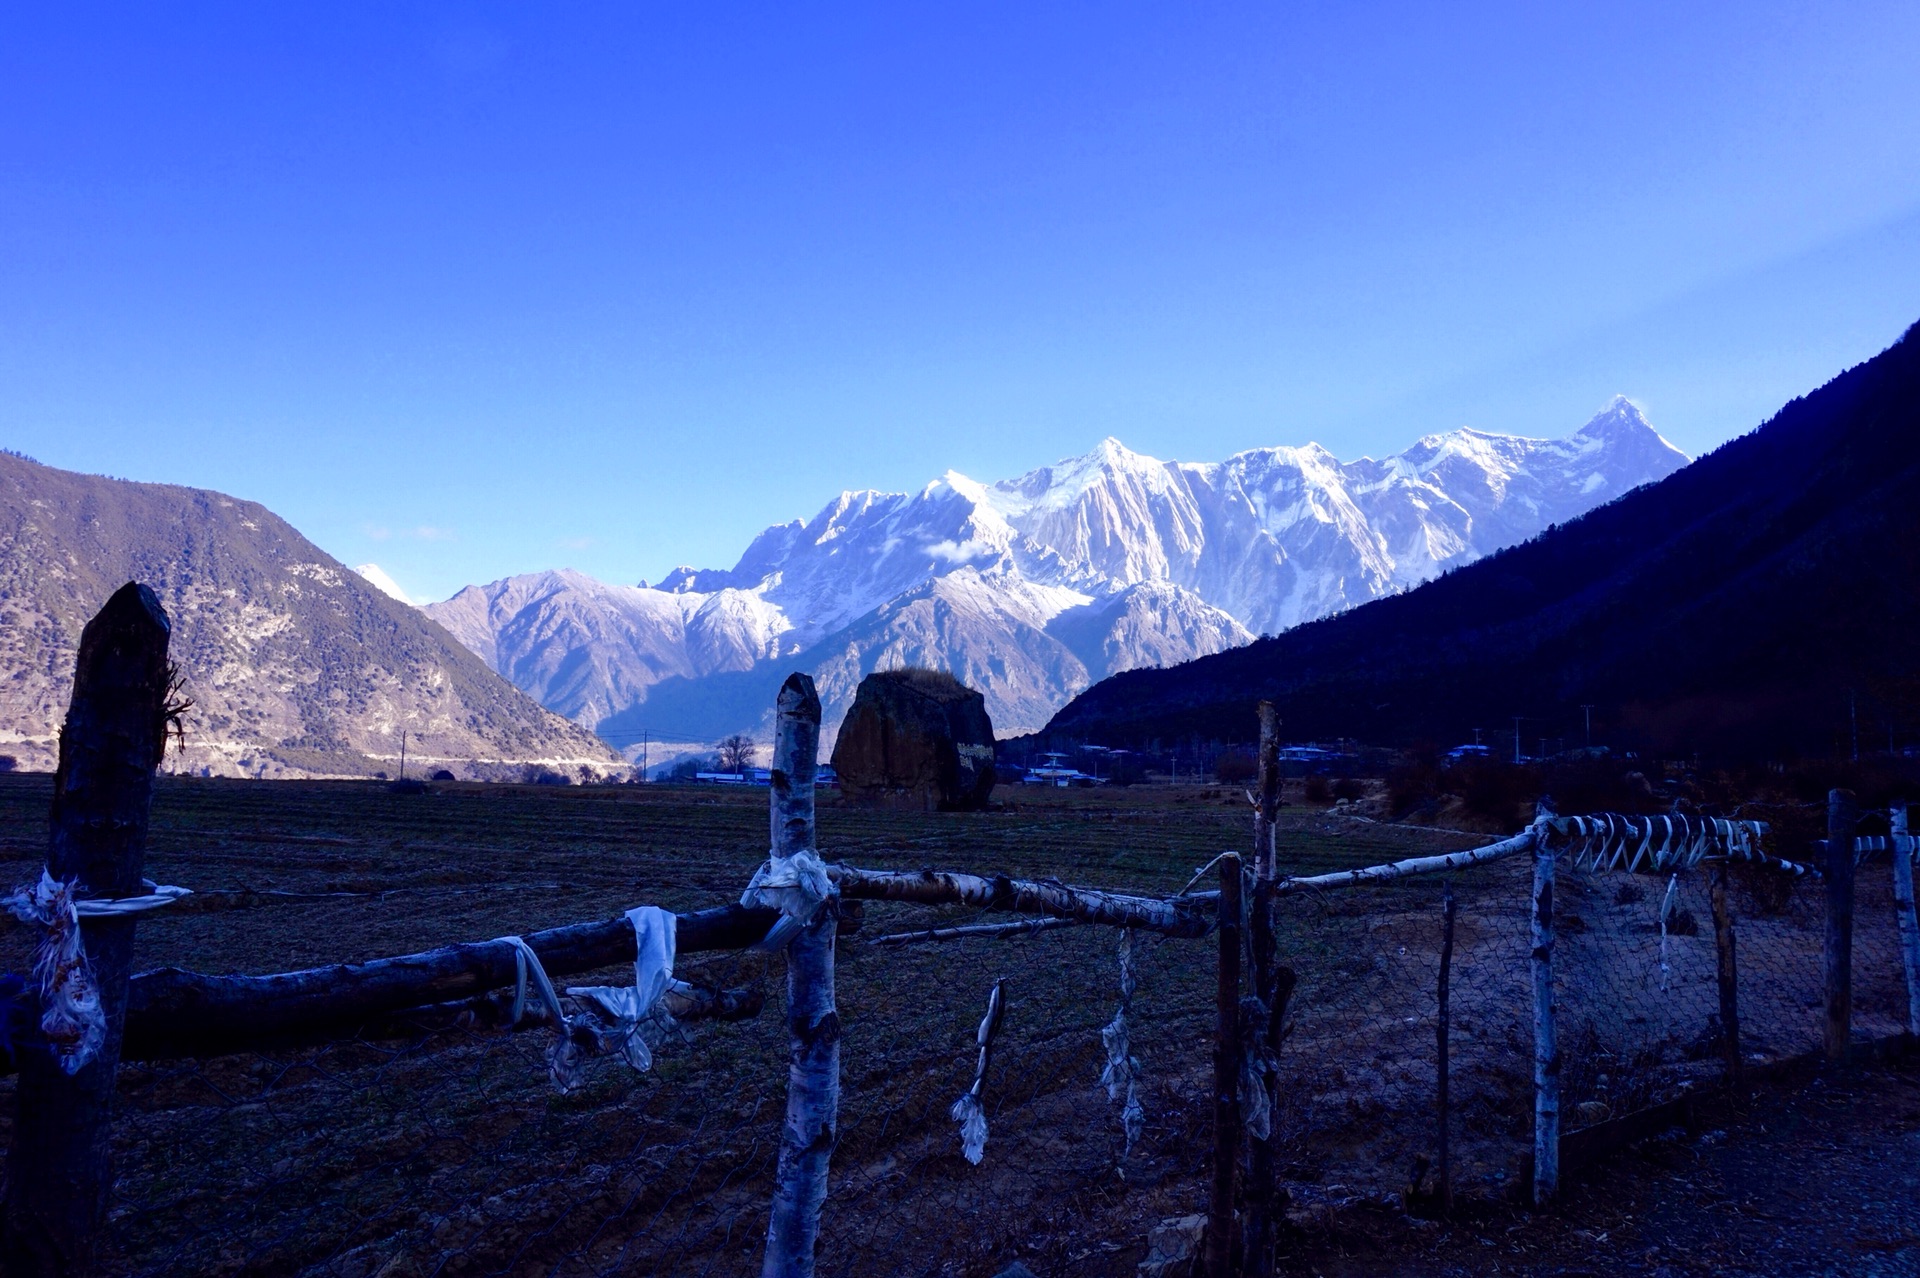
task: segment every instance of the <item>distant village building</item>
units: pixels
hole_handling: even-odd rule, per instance
[[[922,669],[879,671],[864,678],[838,734],[832,758],[842,793],[856,802],[881,803],[925,810],[973,810],[986,805],[995,781],[993,729],[982,694],[963,685],[949,673]]]
[[[1044,753],[1042,766],[1029,769],[1023,780],[1023,784],[1052,786],[1062,788],[1073,786],[1090,786],[1098,783],[1096,778],[1064,763],[1065,754],[1056,752]]]

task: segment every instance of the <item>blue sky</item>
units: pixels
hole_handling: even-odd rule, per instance
[[[672,564],[727,565],[765,523],[811,513],[842,487],[914,488],[949,467],[992,480],[1119,437],[1141,452],[1193,460],[1315,438],[1343,455],[1385,452],[1452,426],[1560,435],[1622,391],[1689,452],[1707,449],[1898,336],[1920,310],[1920,5],[1834,5],[536,5],[11,6],[0,17],[0,443],[58,466],[217,488],[265,502],[347,563],[377,560],[416,595],[441,597],[467,582],[567,564],[615,581],[659,576]]]

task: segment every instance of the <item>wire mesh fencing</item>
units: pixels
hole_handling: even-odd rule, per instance
[[[110,1268],[128,1273],[384,1275],[637,1273],[727,1275],[759,1273],[782,1120],[787,1049],[780,964],[749,954],[689,969],[697,984],[763,983],[768,999],[757,1019],[689,1025],[659,1043],[645,1074],[612,1057],[591,1060],[577,1089],[558,1094],[547,1077],[552,1028],[538,1024],[512,1031],[439,1020],[297,1050],[123,1065],[115,1138],[118,1196],[109,1214]],[[858,933],[844,940],[836,987],[844,1026],[840,1121],[819,1253],[821,1274],[995,1272],[1016,1257],[1045,1274],[1136,1244],[1141,1215],[1201,1210],[1209,942],[1142,936],[1131,940],[1136,985],[1129,1014],[1144,1122],[1130,1141],[1122,1106],[1100,1082],[1106,1059],[1101,1034],[1119,1009],[1117,931],[1087,926],[965,946],[866,947]],[[976,1027],[1000,957],[1016,972],[984,1090],[990,1136],[980,1166],[964,1158],[952,1106],[973,1080]]]
[[[1494,1196],[1520,1188],[1530,1168],[1534,1118],[1534,1035],[1530,978],[1531,868],[1522,856],[1448,874],[1282,898],[1277,923],[1281,960],[1297,972],[1283,1059],[1279,1128],[1288,1160],[1282,1171],[1297,1202],[1361,1198],[1414,1203],[1434,1189],[1441,1143],[1438,1106],[1440,977],[1448,894],[1455,902],[1448,987],[1448,1132],[1454,1193]],[[1666,874],[1583,870],[1563,855],[1556,869],[1552,959],[1562,1135],[1650,1109],[1715,1083],[1729,1068],[1709,863]],[[1827,894],[1823,881],[1762,863],[1724,868],[1742,1067],[1761,1067],[1821,1050],[1825,1023]],[[1904,1031],[1908,1006],[1891,878],[1884,858],[1862,864],[1855,885],[1852,955],[1852,1026],[1855,1040],[1884,1040]]]
[[[1445,937],[1444,897],[1450,890],[1456,902],[1449,984],[1449,1061],[1452,1169],[1455,1186],[1494,1192],[1519,1177],[1531,1134],[1531,1031],[1528,962],[1529,871],[1524,858],[1511,858],[1439,880],[1431,876],[1282,900],[1277,927],[1281,960],[1297,972],[1281,1069],[1280,1129],[1286,1155],[1282,1176],[1294,1198],[1395,1197],[1425,1189],[1438,1160],[1438,1025],[1440,960]]]

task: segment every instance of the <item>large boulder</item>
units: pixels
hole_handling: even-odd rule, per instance
[[[841,726],[832,757],[842,793],[853,800],[929,810],[978,809],[986,805],[995,781],[993,728],[981,693],[966,687],[949,673],[923,669],[903,669],[871,673],[859,684],[854,702]]]

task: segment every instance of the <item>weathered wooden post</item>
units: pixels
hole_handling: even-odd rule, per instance
[[[1255,882],[1250,922],[1254,994],[1268,1010],[1265,1044],[1246,1044],[1249,1051],[1264,1048],[1275,1057],[1283,1030],[1284,998],[1278,989],[1274,927],[1277,869],[1276,823],[1281,799],[1281,771],[1279,765],[1279,718],[1273,702],[1259,702],[1259,798],[1256,810],[1254,848]],[[1265,1077],[1269,1122],[1268,1135],[1251,1137],[1246,1195],[1247,1210],[1244,1246],[1247,1269],[1262,1278],[1271,1271],[1272,1223],[1277,1207],[1274,1196],[1279,1080],[1271,1071]]]
[[[1450,1147],[1450,973],[1454,944],[1457,903],[1449,885],[1445,885],[1443,899],[1443,933],[1439,967],[1436,1034],[1437,1183],[1438,1204],[1443,1215],[1450,1215],[1452,1207]]]
[[[1557,1193],[1560,1119],[1559,1110],[1559,1080],[1561,1061],[1555,1033],[1552,954],[1554,945],[1553,897],[1555,873],[1554,857],[1544,824],[1536,823],[1534,830],[1530,960],[1533,992],[1535,1121],[1534,1136],[1533,1200],[1537,1206],[1547,1204]]]
[[[788,1028],[790,1047],[789,1090],[762,1278],[807,1278],[814,1273],[814,1258],[831,1154],[837,1137],[840,1026],[835,1001],[833,965],[838,911],[830,898],[788,946]],[[821,707],[810,677],[794,673],[783,685],[778,696],[774,762],[770,782],[771,845],[775,858],[816,855],[814,795]]]
[[[1714,862],[1708,890],[1713,903],[1713,945],[1720,982],[1720,1049],[1726,1060],[1728,1078],[1737,1078],[1740,1073],[1740,970],[1733,948],[1733,909],[1727,902],[1727,866],[1732,857],[1724,856]]]
[[[1851,984],[1855,851],[1858,812],[1853,792],[1842,789],[1830,790],[1825,873],[1827,911],[1825,941],[1825,1055],[1830,1062],[1841,1062],[1847,1054],[1851,1033]]]
[[[1892,805],[1891,814],[1894,895],[1904,970],[1909,999],[1908,1035],[1920,1038],[1920,919],[1916,919],[1916,912],[1908,818],[1908,804],[1904,800]]]
[[[1276,831],[1278,811],[1281,805],[1282,774],[1279,762],[1280,736],[1280,720],[1273,702],[1263,701],[1258,705],[1259,735],[1258,776],[1259,794],[1255,826],[1255,879],[1269,882],[1277,878],[1277,852]]]
[[[51,811],[47,872],[54,880],[75,882],[82,897],[114,898],[140,895],[153,780],[165,746],[170,623],[154,594],[145,586],[129,583],[116,592],[82,632],[70,707],[62,729]],[[130,917],[87,919],[80,929],[105,1022],[105,1036],[91,1060],[70,1076],[45,1046],[18,1052],[19,1077],[0,1246],[5,1272],[18,1278],[91,1273],[112,1182],[110,1155],[111,1120],[135,924]]]
[[[1205,1271],[1213,1278],[1227,1278],[1234,1260],[1235,1184],[1241,1127],[1237,1090],[1240,1071],[1239,1014],[1242,931],[1242,862],[1238,854],[1228,853],[1220,857],[1219,952],[1216,1041],[1214,1051],[1214,1162],[1210,1208],[1205,1237]]]

